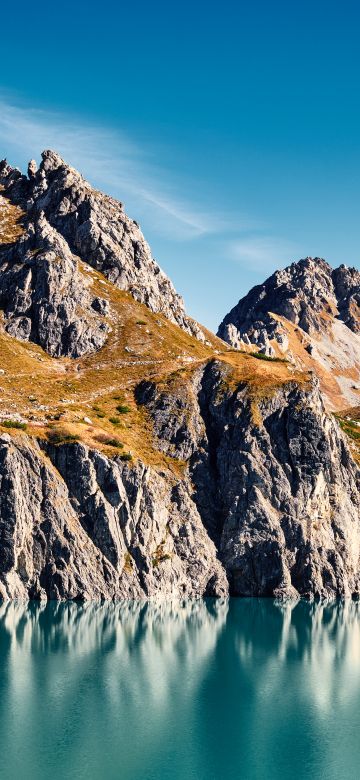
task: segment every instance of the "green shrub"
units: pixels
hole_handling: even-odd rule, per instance
[[[146,325],[146,321],[144,320],[137,320],[136,323],[136,325]]]
[[[259,352],[254,352],[256,353],[247,353],[252,357],[256,358],[257,359],[268,361],[275,362],[287,363],[288,362],[285,358],[273,357],[263,354]]]
[[[117,404],[116,410],[121,414],[125,414],[131,411],[129,406],[125,404],[119,404],[118,406]]]
[[[113,447],[118,448],[123,448],[124,445],[122,443],[118,438],[110,437],[107,435],[103,433],[99,433],[95,438],[96,441],[104,445]]]
[[[104,443],[108,446],[110,446],[118,448],[123,448],[124,445],[123,444],[120,440],[113,438],[108,438]]]
[[[132,454],[129,452],[127,452],[120,455],[120,459],[123,461],[128,462],[132,460]]]
[[[13,420],[3,420],[1,423],[2,426],[6,428],[12,428],[24,430],[27,428],[27,424],[25,423]]]
[[[47,435],[48,441],[52,444],[57,445],[75,442],[79,440],[79,436],[75,434],[72,434],[63,429],[53,429],[49,431],[48,430]]]
[[[116,426],[120,425],[120,419],[117,417],[110,417],[109,420],[112,424]]]
[[[349,420],[344,420],[337,417],[341,428],[348,436],[357,441],[360,441],[360,428],[353,421]]]

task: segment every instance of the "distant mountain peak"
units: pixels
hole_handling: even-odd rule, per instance
[[[252,347],[270,356],[283,355],[288,357],[301,367],[312,365],[315,369],[320,365],[323,381],[328,384],[331,378],[332,388],[327,394],[332,396],[331,404],[349,405],[358,403],[360,398],[360,271],[343,265],[334,270],[323,258],[306,257],[271,275],[263,284],[255,286],[225,317],[218,329],[218,336],[234,347]],[[337,375],[339,379],[338,399],[335,403]]]

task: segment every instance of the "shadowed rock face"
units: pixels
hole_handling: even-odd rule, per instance
[[[68,262],[76,268],[76,256],[100,271],[114,284],[121,289],[130,291],[135,299],[146,304],[153,312],[160,312],[191,334],[204,341],[204,336],[198,325],[186,315],[183,302],[170,281],[153,259],[149,248],[136,222],[126,216],[121,203],[92,188],[77,171],[69,166],[54,151],[44,151],[39,170],[33,160],[29,165],[28,178],[4,162],[0,164],[0,183],[4,189],[2,193],[25,210],[26,235],[21,244],[17,243],[10,253],[11,261],[26,268],[21,275],[26,276],[29,260],[25,248],[33,253],[42,247],[42,234],[46,220],[49,245],[48,252],[52,251],[54,242],[61,245],[60,258],[67,254]],[[59,290],[65,284],[65,304],[66,312],[57,310],[54,319],[57,327],[61,327],[63,319],[68,324],[70,309],[76,307],[85,281],[79,276],[75,289],[67,285],[66,270],[57,269],[57,278],[52,264],[52,275]],[[99,348],[104,339],[104,325],[102,322],[93,336],[76,334],[75,342],[77,346],[73,353],[66,334],[67,350],[56,352],[55,346],[50,353],[77,356]],[[19,337],[25,337],[29,330],[36,340],[37,327],[20,321],[15,327]],[[41,279],[34,294],[37,299],[43,292]],[[57,302],[53,301],[48,290],[48,302],[58,309]],[[2,261],[6,263],[9,253],[5,250]],[[49,261],[53,264],[54,257],[50,255]],[[23,319],[21,309],[18,314]]]
[[[185,395],[157,393],[154,386],[140,388],[141,396],[152,416],[159,447],[165,452],[187,460],[191,481],[194,486],[194,499],[205,526],[216,543],[221,561],[227,573],[231,594],[292,597],[299,594],[311,598],[358,597],[360,582],[359,558],[360,554],[360,474],[335,421],[326,415],[316,383],[304,390],[295,385],[280,389],[271,398],[259,400],[255,422],[253,407],[244,386],[234,393],[223,391],[224,369],[215,361],[197,379],[197,406]]]

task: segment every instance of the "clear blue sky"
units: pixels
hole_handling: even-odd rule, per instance
[[[21,1],[2,5],[1,19],[0,155],[23,167],[31,155],[38,159],[42,148],[54,146],[92,182],[124,200],[128,213],[139,220],[156,258],[184,296],[188,311],[213,329],[239,297],[274,270],[307,255],[322,255],[332,264],[360,265],[359,205],[360,171],[359,39],[360,11],[359,2],[252,0],[233,2],[118,2],[114,0],[50,3]]]

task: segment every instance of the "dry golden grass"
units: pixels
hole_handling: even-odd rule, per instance
[[[0,244],[11,243],[17,240],[23,232],[22,220],[24,215],[23,211],[19,207],[12,204],[5,198],[1,194],[1,185],[0,188]]]
[[[348,408],[340,412],[335,415],[339,422],[342,429],[348,438],[350,448],[354,458],[360,466],[360,406]]]

